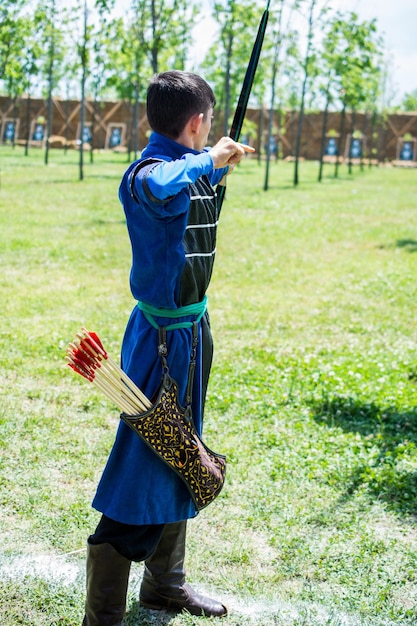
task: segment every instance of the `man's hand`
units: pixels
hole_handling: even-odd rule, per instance
[[[236,142],[229,137],[222,137],[214,147],[208,152],[212,157],[215,169],[223,168],[229,166],[235,165],[240,162],[244,155],[249,152],[255,152],[255,149],[247,145]]]

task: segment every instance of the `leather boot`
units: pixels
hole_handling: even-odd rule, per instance
[[[227,608],[220,602],[197,593],[185,581],[184,559],[185,555],[186,521],[166,525],[160,541],[155,551],[145,562],[145,569],[140,591],[140,605],[148,609],[161,610],[169,610],[179,612],[183,609],[196,616],[212,616],[221,617],[227,615]]]
[[[126,598],[131,562],[120,554],[108,543],[94,545],[87,543],[87,576],[86,585],[87,595],[85,609],[85,615],[82,626],[123,626],[123,619],[126,607]]]

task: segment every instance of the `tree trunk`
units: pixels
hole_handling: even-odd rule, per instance
[[[66,154],[68,149],[69,135],[70,128],[69,123],[70,108],[69,107],[69,86],[67,81],[67,96],[65,104],[65,142],[64,153]]]
[[[323,120],[321,140],[320,158],[319,165],[319,169],[318,182],[322,182],[323,162],[325,147],[325,142],[327,130],[328,112],[330,100],[330,85],[328,85],[326,97],[326,102],[323,116]],[[336,159],[339,157],[336,155]]]
[[[85,116],[85,89],[87,69],[87,27],[88,15],[87,0],[84,0],[84,24],[83,45],[81,51],[82,70],[81,87],[81,97],[80,120],[80,136],[79,159],[79,179],[84,180],[84,138]]]
[[[223,119],[224,130],[223,134],[228,135],[229,131],[230,103],[230,81],[231,59],[233,44],[233,34],[228,34],[227,58],[226,62],[225,83],[225,88],[224,92],[225,96],[224,109],[224,121]]]
[[[342,142],[345,129],[346,106],[346,104],[344,101],[341,116],[339,134],[338,148],[336,158],[334,177],[337,178],[338,176],[338,172],[339,160],[341,156],[342,148]]]
[[[90,154],[90,164],[93,164],[94,160],[94,146],[97,145],[96,138],[96,125],[97,113],[98,101],[97,103],[98,93],[95,89],[93,107],[93,112],[91,122],[91,131]]]
[[[368,114],[369,113],[365,112],[364,117],[364,122],[362,132],[363,139],[362,140],[362,147],[360,161],[360,170],[363,171],[364,169],[364,152],[366,137],[368,126]]]
[[[373,153],[374,143],[375,123],[376,125],[377,112],[374,110],[372,114],[371,125],[370,136],[369,157],[369,162],[368,167],[370,168],[372,167]]]
[[[382,161],[382,142],[384,130],[384,128],[383,113],[381,112],[379,116],[378,130],[377,147],[377,158],[378,166]]]
[[[313,34],[313,13],[316,2],[316,0],[312,0],[310,5],[309,22],[309,29],[308,34],[306,54],[304,66],[304,78],[303,83],[300,109],[298,123],[296,145],[294,179],[294,186],[298,185],[299,179],[298,173],[301,143],[301,139],[303,123],[305,103],[305,97],[307,86],[309,67],[310,50]]]
[[[52,27],[49,50],[48,84],[47,118],[46,138],[45,153],[45,164],[48,164],[49,160],[49,151],[50,137],[52,134],[52,109],[53,75],[55,51],[55,27],[54,23],[55,17],[55,2],[52,2],[51,19]]]
[[[31,100],[29,92],[28,94],[26,108],[26,127],[27,125],[26,133],[25,152],[25,156],[28,156],[29,152],[30,134],[30,106]]]
[[[158,73],[158,50],[155,44],[155,35],[157,24],[157,15],[156,11],[155,0],[152,0],[151,4],[152,24],[153,35],[152,40],[154,42],[151,49],[151,64],[154,75]]]
[[[264,124],[264,111],[262,103],[260,106],[258,124],[258,130],[257,153],[257,157],[258,163],[260,166],[261,161],[262,147],[262,143]]]
[[[352,108],[351,119],[350,139],[349,143],[348,162],[348,171],[350,176],[352,173],[352,158],[351,154],[353,142],[353,137],[355,129],[355,110],[356,109]]]
[[[135,88],[135,96],[133,112],[133,142],[134,160],[138,159],[138,144],[139,122],[139,85],[136,81]]]
[[[298,173],[299,169],[299,160],[301,148],[301,139],[303,123],[304,115],[305,92],[306,88],[307,78],[307,74],[303,82],[302,96],[299,114],[297,132],[296,137],[295,160],[294,181],[294,185],[297,186],[299,182],[299,177]]]
[[[271,148],[272,130],[273,124],[274,110],[276,82],[276,78],[278,67],[278,57],[280,44],[280,40],[278,39],[276,46],[272,75],[271,84],[271,103],[269,113],[268,126],[266,147],[266,165],[264,185],[264,191],[268,191],[269,179],[269,174],[271,155]]]
[[[48,164],[49,160],[49,150],[50,138],[52,134],[52,101],[53,79],[53,60],[54,50],[53,52],[54,45],[52,40],[51,44],[50,59],[49,67],[48,86],[47,115],[46,139],[45,150],[45,164]]]

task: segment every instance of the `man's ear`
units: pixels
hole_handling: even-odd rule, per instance
[[[200,113],[193,116],[190,120],[190,127],[192,131],[193,134],[198,134],[199,131],[204,117],[204,113]]]

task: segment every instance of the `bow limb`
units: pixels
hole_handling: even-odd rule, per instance
[[[235,111],[229,136],[235,141],[239,140],[240,135],[247,108],[248,103],[254,80],[260,56],[269,15],[269,10],[270,0],[268,0],[267,4],[259,25],[257,34],[243,83],[236,110]],[[218,212],[220,212],[225,196],[226,186],[225,181],[224,184],[219,184],[216,189],[217,195],[217,200]]]

